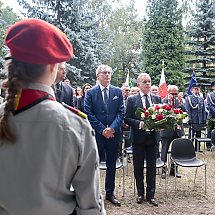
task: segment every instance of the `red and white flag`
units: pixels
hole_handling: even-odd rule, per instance
[[[161,77],[158,90],[158,94],[162,99],[166,97],[167,97],[168,93],[167,87],[166,84],[164,72],[164,68],[162,68]]]

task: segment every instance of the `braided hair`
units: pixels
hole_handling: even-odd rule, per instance
[[[27,84],[31,82],[35,82],[39,77],[41,77],[44,72],[46,65],[32,64],[27,63],[15,60],[14,58],[9,58],[11,59],[9,63],[7,64],[6,69],[8,70],[7,79],[2,83],[2,87],[6,89],[7,89],[7,94],[3,113],[0,116],[0,139],[3,139],[7,141],[7,143],[15,143],[16,139],[15,135],[11,132],[9,125],[8,120],[10,114],[15,112],[16,97],[19,95],[23,87]]]

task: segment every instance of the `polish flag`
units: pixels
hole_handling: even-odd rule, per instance
[[[167,97],[168,93],[167,87],[166,84],[164,72],[164,68],[162,68],[161,77],[158,90],[158,94],[162,99],[166,97]]]

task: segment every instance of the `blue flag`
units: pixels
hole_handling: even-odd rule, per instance
[[[194,71],[193,71],[192,75],[189,86],[187,92],[188,95],[191,95],[193,93],[191,91],[192,85],[197,83],[197,82]]]

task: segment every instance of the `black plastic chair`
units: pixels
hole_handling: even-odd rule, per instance
[[[211,145],[211,150],[214,150],[215,148],[215,129],[213,129],[211,133],[211,141],[212,147]]]
[[[205,194],[206,192],[206,163],[196,157],[195,149],[194,148],[193,143],[190,139],[182,138],[178,138],[172,141],[171,155],[171,159],[176,167],[176,165],[183,167],[196,167],[195,177],[194,180],[194,185],[195,183],[197,172],[198,167],[205,166]],[[175,174],[175,192],[176,190],[176,172]]]

